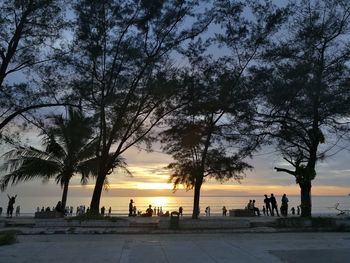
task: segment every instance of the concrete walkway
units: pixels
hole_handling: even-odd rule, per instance
[[[247,263],[259,262],[266,263],[282,262],[297,263],[349,262],[350,256],[350,233],[261,233],[259,234],[199,234],[155,235],[35,235],[19,236],[19,243],[12,245],[0,247],[0,262],[12,263],[23,262],[47,262],[51,263],[60,262],[107,262],[132,263],[137,262],[144,263],[169,262],[194,263],[217,262],[230,263],[234,262]]]

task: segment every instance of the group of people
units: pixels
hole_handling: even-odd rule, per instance
[[[137,210],[137,208],[134,204],[134,203],[133,199],[130,199],[129,206],[129,211],[128,215],[129,217],[138,216],[148,217],[157,216],[161,216],[165,217],[170,216],[170,215],[169,211],[163,212],[163,211],[162,207],[154,207],[153,209],[151,203],[143,214],[142,212]],[[182,216],[183,214],[183,207],[180,206],[178,210],[179,216]]]
[[[257,201],[253,200],[249,200],[248,205],[247,203],[246,209],[253,211],[255,215],[260,216],[260,210],[255,206],[255,202]]]
[[[265,193],[264,197],[265,195],[263,210],[263,214],[269,216],[274,216],[275,212],[277,216],[279,216],[279,212],[280,211],[281,215],[283,216],[287,216],[288,214],[288,204],[289,200],[286,195],[284,193],[281,199],[281,203],[280,210],[279,209],[278,211],[278,207],[276,199],[274,195],[275,194],[271,194],[269,198]],[[295,208],[293,207],[292,206],[291,211],[292,215],[295,215]],[[297,213],[299,216],[300,212],[300,206],[297,206]]]

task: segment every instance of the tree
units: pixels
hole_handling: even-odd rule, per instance
[[[260,145],[260,138],[254,135],[253,110],[254,93],[245,84],[246,70],[269,41],[269,37],[273,34],[284,19],[284,10],[276,8],[270,2],[252,1],[245,3],[234,1],[216,0],[215,21],[223,30],[217,32],[214,41],[210,39],[202,44],[200,40],[191,47],[188,52],[184,52],[188,59],[191,67],[185,75],[184,81],[187,85],[187,97],[180,100],[187,101],[187,105],[174,114],[170,122],[171,128],[164,133],[165,151],[173,156],[176,161],[168,166],[172,171],[171,180],[175,185],[184,184],[188,190],[194,187],[194,202],[192,218],[198,218],[200,191],[202,184],[206,178],[214,178],[222,182],[232,178],[238,180],[242,179],[244,171],[253,168],[244,161]],[[215,43],[226,49],[225,55],[219,57],[218,62],[213,62],[208,53],[208,47],[212,47]],[[251,11],[251,17],[247,17],[245,11]]]
[[[63,189],[62,198],[62,204],[65,208],[70,180],[75,174],[81,174],[81,183],[86,183],[89,177],[97,174],[95,154],[96,140],[92,138],[93,130],[91,126],[91,120],[83,116],[81,112],[69,108],[68,113],[68,119],[64,119],[61,115],[52,116],[52,126],[47,129],[47,133],[44,134],[43,143],[45,150],[37,149],[33,147],[19,147],[4,154],[5,162],[1,169],[4,174],[0,182],[3,191],[9,183],[16,184],[22,181],[26,181],[40,178],[44,180],[55,179],[56,183],[60,183]],[[119,165],[124,168],[124,162],[120,160]]]
[[[238,86],[232,86],[234,78],[216,63],[209,65],[203,64],[205,68],[197,69],[183,79],[187,84],[187,96],[181,99],[187,101],[186,105],[179,110],[174,112],[166,121],[169,128],[162,133],[163,150],[167,153],[172,155],[175,161],[167,166],[171,171],[171,176],[169,181],[173,183],[175,189],[180,185],[184,185],[187,190],[194,189],[194,197],[192,219],[198,219],[201,186],[207,179],[212,178],[221,182],[231,179],[241,180],[245,170],[253,168],[244,161],[256,146],[254,142],[249,143],[241,132],[249,128],[244,125],[250,101],[246,93]],[[233,146],[239,150],[233,150]]]
[[[176,86],[168,82],[169,76],[174,73],[169,73],[169,54],[187,40],[196,36],[206,29],[212,18],[195,16],[195,8],[204,1],[180,1],[176,0],[156,1],[122,1],[118,0],[110,1],[101,1],[81,0],[75,2],[76,20],[75,41],[73,56],[67,58],[75,77],[72,82],[72,86],[83,106],[97,121],[96,127],[98,131],[98,145],[96,151],[98,162],[98,173],[90,207],[93,213],[98,213],[103,183],[108,175],[112,173],[117,161],[124,152],[134,145],[150,142],[150,133],[160,120],[177,106],[172,104],[171,98],[176,96]]]
[[[40,0],[5,0],[0,3],[0,104],[0,132],[12,120],[17,116],[22,115],[30,110],[61,105],[67,105],[67,103],[53,99],[59,97],[57,92],[52,89],[40,84],[35,86],[33,81],[25,81],[25,79],[34,78],[34,68],[54,59],[54,53],[60,53],[60,46],[57,42],[65,24],[62,7],[64,7],[64,1]],[[29,76],[25,76],[26,72]]]
[[[345,134],[349,132],[349,122],[347,122],[350,112],[349,68],[348,63],[350,56],[349,33],[350,5],[349,1],[323,1],[301,0],[292,8],[292,16],[285,29],[284,38],[274,44],[264,56],[262,62],[264,66],[252,70],[255,76],[253,84],[261,89],[263,99],[265,103],[260,105],[261,116],[266,128],[265,133],[277,142],[277,148],[281,153],[283,157],[293,168],[287,169],[279,167],[275,168],[277,172],[285,172],[294,176],[301,190],[301,216],[311,216],[311,192],[312,182],[316,176],[316,168],[317,162],[326,158],[336,143],[340,141]]]

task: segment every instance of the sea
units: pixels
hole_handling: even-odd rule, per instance
[[[177,211],[180,206],[182,206],[184,215],[191,215],[193,207],[193,197],[189,196],[147,196],[143,197],[133,197],[134,204],[138,211],[144,212],[150,204],[154,208],[162,208],[163,212],[170,211],[168,212]],[[256,207],[262,209],[264,196],[202,196],[200,200],[200,205],[201,215],[204,215],[205,208],[210,205],[211,215],[221,215],[223,205],[228,209],[237,209],[244,208],[250,200],[256,200]],[[339,203],[339,209],[350,209],[350,196],[312,196],[312,211],[313,215],[335,215],[340,212],[335,209],[335,205]],[[21,216],[33,216],[38,207],[46,207],[54,207],[57,202],[57,197],[47,197],[43,198],[31,197],[22,198],[18,197],[15,206],[20,206]],[[128,212],[128,205],[130,201],[130,197],[120,196],[122,197],[115,196],[111,197],[101,197],[100,207],[104,206],[107,212],[110,206],[112,210],[112,215],[117,216],[127,216]],[[90,197],[68,197],[67,206],[72,206],[75,215],[76,208],[80,206],[88,207],[90,203]],[[300,196],[288,196],[289,200],[289,214],[292,207],[296,209],[300,202]],[[7,200],[2,199],[0,205],[3,209],[2,217],[6,213]],[[281,196],[276,196],[278,204],[280,204]]]

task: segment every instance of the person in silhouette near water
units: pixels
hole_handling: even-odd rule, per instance
[[[286,194],[283,194],[281,201],[282,205],[281,203],[281,213],[283,216],[287,216],[288,214],[288,203],[289,201],[287,197],[286,198]]]
[[[271,207],[272,211],[271,212],[272,216],[274,216],[274,209],[276,212],[277,216],[279,216],[279,214],[277,204],[276,197],[275,199],[274,194],[271,193],[270,201],[271,203]]]
[[[260,216],[260,212],[259,208],[255,207],[255,202],[257,201],[253,200],[252,203],[252,207],[255,215],[255,212],[257,216]]]
[[[227,208],[224,206],[223,205],[222,211],[222,215],[225,216],[227,215]]]
[[[270,199],[270,197],[269,199],[265,193],[264,197],[265,195],[264,204],[265,202],[266,211],[266,215],[269,216],[269,211],[271,216],[272,214],[273,216],[271,209],[270,202],[271,204]]]
[[[61,201],[58,201],[57,206],[56,204],[55,210],[63,215],[64,211],[64,209],[62,205]]]
[[[151,205],[149,205],[148,209],[146,211],[146,216],[151,217],[152,217],[153,213],[153,210]]]
[[[9,200],[8,202],[7,213],[7,217],[11,217],[12,219],[13,209],[14,211],[14,206],[17,195],[11,197],[8,195],[7,195]]]
[[[129,208],[129,215],[127,216],[133,216],[133,199],[130,199]]]
[[[183,208],[181,205],[179,208],[179,215],[182,216],[183,216]]]

